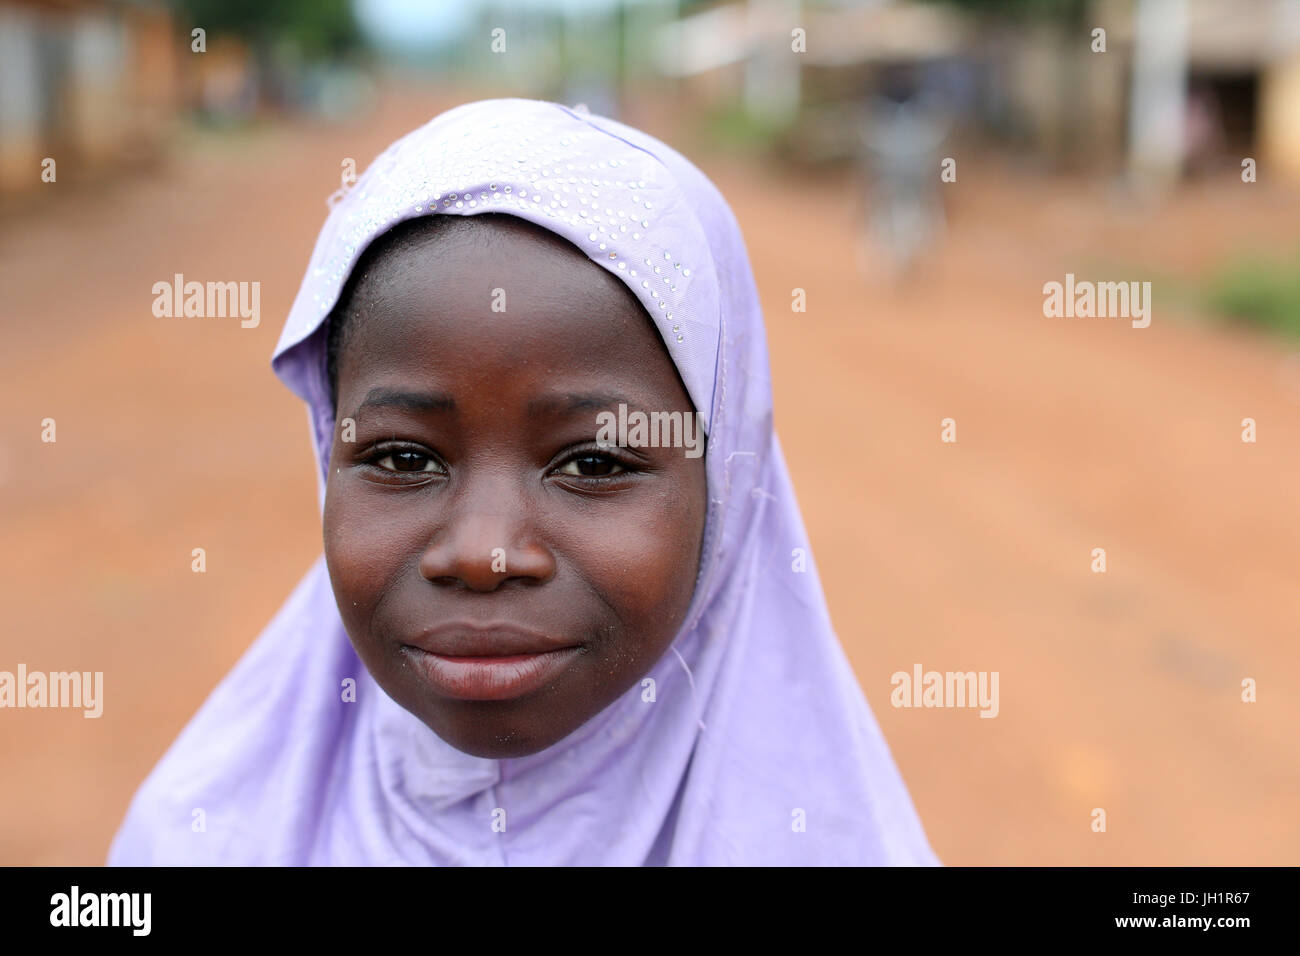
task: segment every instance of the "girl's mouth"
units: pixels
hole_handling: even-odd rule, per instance
[[[465,701],[498,701],[515,699],[541,689],[561,675],[583,650],[580,646],[570,646],[546,651],[495,656],[451,656],[432,652],[410,645],[403,645],[401,650],[416,673],[439,695]]]

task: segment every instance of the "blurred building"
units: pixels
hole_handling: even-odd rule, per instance
[[[1087,6],[1082,21],[1064,24],[1038,23],[1002,40],[1008,63],[1009,95],[1032,142],[1067,164],[1118,169],[1165,181],[1240,165],[1242,158],[1253,157],[1275,177],[1300,183],[1300,0],[1099,0]],[[1105,29],[1105,52],[1094,52],[1094,30]]]
[[[155,155],[176,105],[176,53],[170,14],[161,3],[123,0],[0,0],[0,194],[40,189],[43,159],[54,158],[58,177],[84,178],[87,174]]]
[[[1153,33],[1173,33],[1181,38],[1181,56],[1167,68],[1179,76],[1164,110],[1173,111],[1178,122],[1169,125],[1168,161],[1172,173],[1198,172],[1222,160],[1236,166],[1244,156],[1254,157],[1274,175],[1300,183],[1300,0],[1141,0],[1135,5],[1113,1],[1098,6],[1115,14],[1112,36],[1127,55],[1124,64],[1128,77],[1126,120],[1129,126],[1130,155],[1139,138],[1132,127],[1141,121],[1140,63],[1144,46],[1143,26]]]
[[[1098,172],[1137,171],[1166,180],[1236,164],[1250,155],[1275,176],[1300,182],[1300,0],[1099,0],[1049,5],[962,2],[738,0],[694,13],[659,30],[655,47],[661,72],[683,81],[693,102],[737,101],[752,115],[791,126],[786,141],[793,153],[810,160],[844,158],[852,152],[856,117],[864,103],[906,73],[910,83],[943,96],[959,122],[958,134],[1013,147],[1025,160]],[[804,49],[796,49],[795,27],[803,33]]]

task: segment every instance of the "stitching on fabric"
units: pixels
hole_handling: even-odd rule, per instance
[[[702,719],[701,711],[697,697],[695,684],[692,673],[681,654],[677,650],[675,646],[670,647],[687,676],[691,692],[692,700],[697,716],[697,724],[701,732],[706,731],[706,727]]]

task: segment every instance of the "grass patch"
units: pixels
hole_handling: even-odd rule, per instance
[[[1238,257],[1213,272],[1203,286],[1203,302],[1215,314],[1231,321],[1245,323],[1300,339],[1300,252],[1288,259],[1272,259],[1255,256]]]

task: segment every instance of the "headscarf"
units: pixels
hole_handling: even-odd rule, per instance
[[[253,646],[207,700],[137,793],[109,853],[112,864],[432,864],[525,865],[936,864],[900,775],[832,628],[787,469],[773,429],[769,369],[761,311],[743,240],[729,206],[699,170],[663,143],[617,122],[549,103],[507,98],[473,103],[444,113],[391,145],[331,209],[273,357],[273,370],[308,405],[322,498],[335,422],[326,371],[327,320],[354,265],[371,242],[397,223],[417,216],[507,213],[536,223],[574,244],[633,290],[660,333],[705,427],[708,500],[700,569],[687,617],[669,649],[641,681],[571,734],[543,751],[519,758],[489,760],[459,752],[387,696],[361,664],[342,625],[323,558],[318,560]]]

